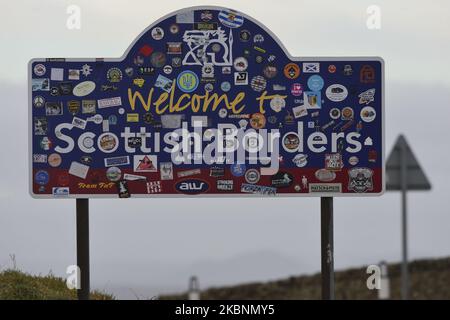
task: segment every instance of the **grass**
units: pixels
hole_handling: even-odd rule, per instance
[[[8,269],[0,272],[0,300],[77,300],[77,295],[76,290],[71,290],[67,288],[65,280],[51,274],[44,276],[36,276],[25,273],[15,269]],[[113,295],[95,290],[93,290],[90,297],[93,300],[111,300],[115,298]]]

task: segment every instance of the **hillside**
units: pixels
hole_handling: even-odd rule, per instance
[[[286,279],[261,283],[252,283],[226,287],[207,289],[201,292],[201,300],[216,299],[235,300],[256,299],[320,299],[320,274],[319,274],[291,277]],[[411,284],[411,299],[450,299],[450,257],[442,259],[430,259],[413,261],[409,265]],[[366,281],[368,276],[365,267],[345,270],[336,272],[335,277],[336,299],[377,299],[377,290],[367,290]],[[388,270],[390,281],[391,299],[400,299],[400,264],[389,264]],[[186,293],[160,296],[160,299],[187,299]]]
[[[7,270],[0,272],[0,300],[72,300],[77,299],[76,290],[69,290],[66,286],[65,280],[52,275],[42,276],[35,276],[27,274],[17,270]],[[96,300],[110,300],[115,298],[112,295],[96,291],[92,291],[91,294],[91,299]]]

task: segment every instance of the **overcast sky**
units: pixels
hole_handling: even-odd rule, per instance
[[[2,116],[0,131],[2,150],[0,188],[0,265],[2,269],[12,266],[9,254],[15,254],[18,267],[28,272],[46,274],[50,271],[63,277],[67,266],[75,263],[75,200],[35,200],[28,195],[27,154],[27,62],[34,57],[120,57],[132,41],[152,22],[173,11],[193,5],[223,5],[243,12],[262,22],[278,36],[292,56],[382,56],[386,62],[386,151],[389,152],[398,134],[404,132],[433,186],[433,191],[409,193],[409,214],[410,256],[414,258],[450,256],[450,199],[448,192],[450,145],[447,139],[450,115],[450,1],[433,0],[433,5],[424,1],[298,1],[134,1],[94,1],[30,0],[2,2],[0,13],[0,41],[2,45],[0,64],[0,93]],[[150,296],[159,292],[185,289],[190,274],[198,274],[202,287],[213,285],[282,278],[292,274],[312,273],[320,270],[320,223],[319,198],[283,198],[279,199],[168,199],[91,200],[91,280],[94,287],[114,292],[121,297]],[[388,193],[380,198],[346,198],[335,200],[335,265],[337,269],[375,263],[383,259],[393,262],[400,261],[400,194]],[[77,4],[81,9],[81,30],[68,30],[66,9],[69,4]],[[377,4],[381,10],[381,30],[369,30],[366,26],[367,6]]]

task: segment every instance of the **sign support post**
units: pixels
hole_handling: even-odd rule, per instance
[[[77,295],[79,300],[89,300],[90,288],[90,276],[89,253],[89,199],[76,199],[76,225],[77,235],[76,233],[77,241],[77,265],[79,269],[80,275],[78,278],[80,286],[77,290]]]
[[[403,300],[408,300],[409,292],[409,284],[408,263],[407,240],[407,195],[406,197],[407,189],[407,155],[406,144],[402,144],[400,149],[401,155],[400,154],[401,162],[401,188],[402,210],[402,250],[401,285],[401,295]]]
[[[333,231],[333,197],[321,197],[321,270],[322,292],[322,300],[334,300],[335,296],[334,289],[334,254]]]

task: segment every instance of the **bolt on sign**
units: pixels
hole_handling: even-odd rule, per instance
[[[384,192],[384,63],[379,57],[301,58],[291,57],[276,36],[260,23],[240,12],[218,7],[194,7],[175,12],[155,22],[142,33],[120,59],[72,59],[60,58],[32,59],[29,64],[30,190],[33,197],[146,197],[195,195],[216,196],[356,196],[379,195]]]

